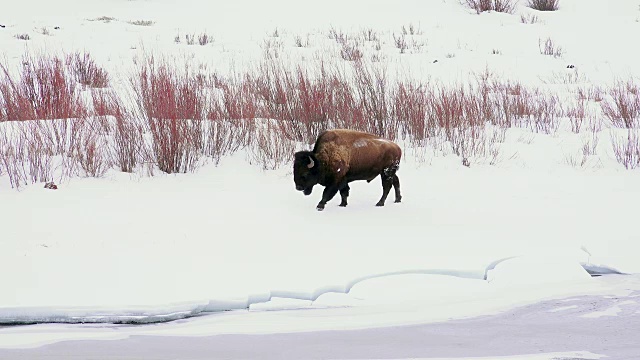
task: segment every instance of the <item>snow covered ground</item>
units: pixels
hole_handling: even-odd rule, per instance
[[[569,131],[550,136],[512,129],[508,131],[504,159],[496,165],[462,166],[457,157],[419,154],[404,144],[405,156],[399,172],[404,202],[373,207],[381,192],[379,181],[353,184],[348,208],[338,208],[335,198],[321,214],[314,209],[321,191],[306,197],[295,190],[289,164],[269,172],[249,163],[244,151],[223,158],[220,165],[206,164],[195,173],[174,175],[108,172],[104,178],[71,178],[52,192],[35,183],[16,192],[0,173],[0,325],[46,323],[0,327],[0,358],[61,358],[76,351],[90,358],[121,358],[114,348],[147,349],[147,353],[130,353],[140,358],[186,357],[205,358],[216,347],[198,348],[199,338],[230,348],[219,357],[256,358],[256,353],[234,353],[233,348],[251,346],[271,352],[284,342],[293,353],[272,352],[272,358],[407,358],[558,359],[640,359],[640,344],[633,326],[640,320],[637,206],[640,201],[639,172],[624,170],[611,153],[608,131],[602,132],[599,155],[585,166],[572,166],[568,159],[580,148]],[[331,27],[353,33],[373,27],[386,39],[381,51],[393,67],[420,77],[452,81],[487,68],[504,78],[556,89],[567,75],[586,85],[606,86],[617,80],[640,75],[640,50],[625,40],[640,32],[638,1],[561,0],[558,12],[538,13],[520,4],[513,15],[494,13],[477,15],[456,1],[330,1],[309,5],[286,1],[209,3],[203,0],[97,1],[65,0],[53,2],[33,0],[1,5],[0,49],[8,65],[18,64],[25,51],[53,53],[87,49],[112,75],[115,88],[125,83],[134,59],[146,51],[196,58],[218,69],[231,70],[251,65],[261,57],[264,39],[277,30],[285,52],[304,58],[320,55]],[[443,346],[430,352],[428,342],[399,342],[387,352],[374,353],[377,330],[385,340],[407,339],[414,329],[414,325],[460,341],[442,341]],[[409,24],[421,29],[409,54],[400,55],[391,42]],[[174,43],[175,35],[212,33],[216,41],[205,47]],[[565,51],[560,58],[541,55],[537,42],[551,36]],[[511,314],[526,314],[474,343],[470,334],[500,324]],[[590,339],[557,343],[545,336],[553,326],[569,323],[554,335]],[[621,341],[616,348],[598,342],[597,328]],[[481,349],[477,345],[501,338],[520,339]],[[296,35],[309,39],[310,45],[302,50],[293,45]],[[592,278],[587,271],[629,273]],[[539,16],[538,24],[522,24],[521,16]],[[317,339],[327,353],[315,353],[312,345]],[[32,34],[28,42],[13,37],[21,33]],[[341,340],[366,345],[361,348],[346,346]],[[538,338],[538,349],[522,338]],[[137,21],[154,21],[151,26],[133,25]],[[322,335],[333,331],[339,335],[328,339]],[[83,349],[102,349],[97,353],[82,353]],[[186,352],[186,343],[201,351]]]

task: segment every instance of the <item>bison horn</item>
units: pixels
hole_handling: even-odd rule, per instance
[[[310,155],[309,157],[310,163],[308,164],[308,168],[310,168],[310,169],[314,167],[315,164],[313,159]]]

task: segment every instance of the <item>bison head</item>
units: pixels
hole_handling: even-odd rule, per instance
[[[319,167],[320,165],[317,159],[313,153],[309,151],[299,151],[295,155],[293,171],[296,190],[301,191],[306,195],[310,195],[314,185],[318,184],[319,180]]]

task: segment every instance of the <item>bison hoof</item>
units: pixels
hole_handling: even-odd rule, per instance
[[[384,203],[383,202],[379,202],[375,205],[379,207],[385,206],[384,205]]]
[[[347,205],[347,203],[340,203],[339,206],[342,207],[346,207]]]
[[[395,203],[400,203],[401,202],[401,198],[397,198],[395,201]]]
[[[316,208],[319,212],[320,211],[324,210],[325,205],[323,204],[318,204]]]

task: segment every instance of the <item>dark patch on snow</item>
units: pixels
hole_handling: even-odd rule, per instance
[[[53,190],[57,190],[58,188],[56,184],[52,181],[50,182],[45,183],[44,188]]]

